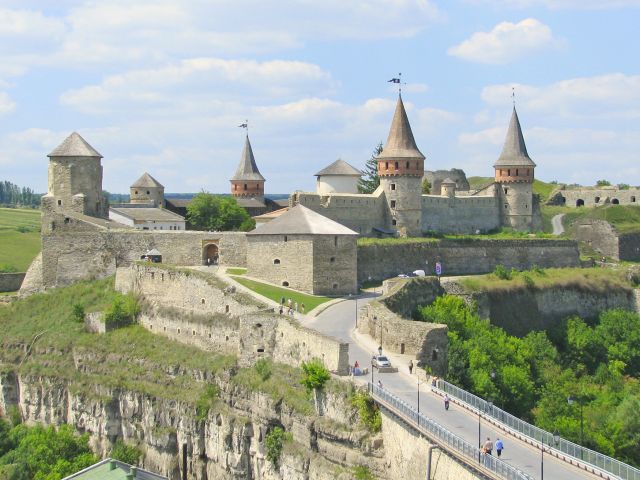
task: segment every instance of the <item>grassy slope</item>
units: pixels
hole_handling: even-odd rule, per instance
[[[26,271],[31,262],[41,249],[40,236],[40,211],[29,209],[16,209],[0,208],[0,247],[0,265],[7,265],[12,267],[19,271]],[[24,228],[30,231],[22,233],[17,230],[17,228]]]
[[[460,282],[468,289],[474,291],[501,292],[505,293],[530,288],[525,281],[526,277],[530,279],[533,288],[576,288],[601,292],[605,292],[613,288],[631,289],[631,285],[626,278],[625,270],[616,270],[597,268],[586,269],[574,268],[564,268],[562,269],[549,269],[514,273],[512,280],[503,280],[492,274],[463,278]]]
[[[571,235],[573,230],[572,226],[576,221],[584,219],[591,219],[606,220],[616,227],[617,230],[622,233],[631,233],[640,232],[640,206],[624,205],[605,205],[593,208],[578,208],[554,206],[542,206],[542,212],[545,232],[551,232],[551,218],[555,215],[564,212],[563,223],[567,231],[567,235]]]
[[[279,303],[283,297],[286,299],[291,299],[293,303],[298,302],[299,305],[305,303],[305,312],[307,313],[311,311],[319,305],[330,300],[330,298],[321,296],[314,296],[291,290],[267,284],[236,276],[234,276],[234,280],[246,287],[263,296]]]
[[[533,190],[534,193],[539,195],[542,203],[546,202],[551,192],[556,186],[555,184],[544,182],[538,179],[534,179]],[[473,176],[468,178],[471,190],[480,188],[486,186],[494,181],[494,177],[487,177]]]

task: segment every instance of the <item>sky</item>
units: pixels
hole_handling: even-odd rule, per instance
[[[229,181],[240,159],[245,131],[237,126],[248,120],[249,135],[267,194],[315,190],[315,173],[339,157],[361,169],[377,144],[386,140],[397,97],[397,86],[387,81],[402,72],[402,95],[418,146],[426,157],[425,169],[463,168],[468,175],[493,176],[492,163],[499,157],[512,109],[512,90],[530,156],[537,163],[536,178],[589,185],[600,179],[640,186],[640,0],[134,0],[0,0],[0,178],[45,193],[47,186],[47,154],[75,130],[103,155],[104,189],[116,193],[128,193],[128,187],[146,170],[165,186],[166,192],[229,192]]]

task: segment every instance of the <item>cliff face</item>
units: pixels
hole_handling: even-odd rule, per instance
[[[385,477],[382,456],[380,439],[371,439],[366,432],[352,427],[357,423],[352,409],[347,406],[343,395],[329,393],[322,396],[321,408],[323,416],[303,416],[263,393],[251,392],[224,379],[218,379],[219,398],[202,420],[192,406],[179,401],[155,398],[149,395],[121,389],[115,390],[96,386],[92,394],[75,392],[62,381],[51,377],[20,375],[9,372],[0,375],[0,412],[15,405],[19,408],[26,423],[60,424],[69,423],[79,430],[90,434],[90,443],[97,453],[106,455],[113,441],[119,437],[139,445],[144,453],[142,466],[180,480],[185,466],[188,479],[318,479],[351,478],[348,467],[365,464],[381,478]],[[293,442],[285,444],[279,467],[275,468],[266,457],[264,438],[273,426],[280,426],[293,435]]]

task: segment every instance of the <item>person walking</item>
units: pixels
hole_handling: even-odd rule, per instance
[[[447,410],[449,409],[450,399],[448,395],[448,394],[445,393],[444,398],[443,396],[445,410]]]
[[[299,306],[298,302],[295,302],[295,307],[294,305],[295,312],[298,312],[299,310]]]
[[[409,370],[410,376],[412,373],[413,368],[414,364],[413,366],[413,362],[414,361],[410,360],[408,368],[409,368]]]
[[[301,311],[304,315],[305,311],[305,304],[303,303],[301,303]]]
[[[485,454],[492,455],[493,447],[493,443],[490,439],[490,437],[487,437],[487,439],[482,448]]]
[[[501,457],[501,453],[504,448],[504,447],[503,443],[501,439],[497,438],[496,442],[495,443],[495,447],[497,455],[497,457]]]
[[[285,302],[285,297],[281,297],[281,299],[280,304],[284,306]]]

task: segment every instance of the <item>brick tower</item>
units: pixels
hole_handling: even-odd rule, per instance
[[[240,162],[234,175],[230,180],[231,184],[231,192],[234,197],[253,197],[261,199],[264,197],[264,187],[265,179],[260,173],[257,166],[249,139],[247,134]]]
[[[502,152],[495,164],[495,180],[499,187],[499,193],[501,197],[501,217],[503,226],[522,231],[531,231],[533,224],[533,194],[532,187],[534,179],[534,170],[536,165],[528,155],[518,116],[514,105],[511,119]]]
[[[388,138],[384,147],[377,159],[377,168],[380,179],[380,185],[384,190],[388,208],[391,229],[397,231],[402,236],[418,236],[422,234],[421,184],[424,173],[424,156],[417,147],[412,132],[401,96],[399,95]]]

